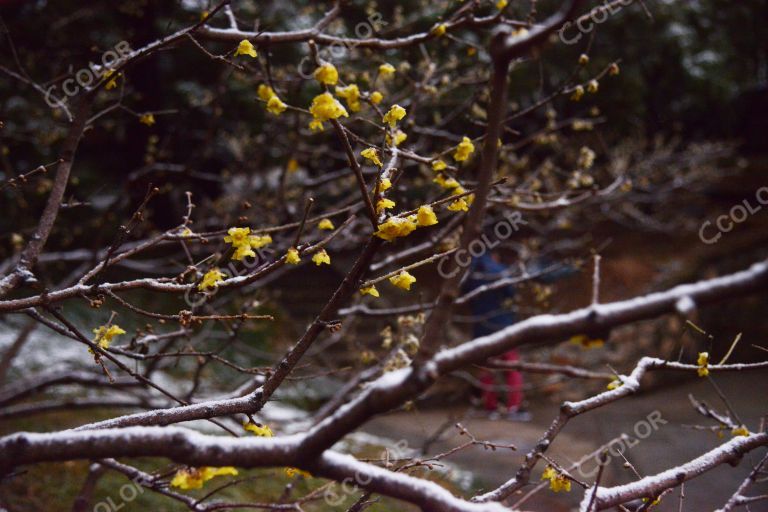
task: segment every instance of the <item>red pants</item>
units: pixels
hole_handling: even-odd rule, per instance
[[[519,371],[509,370],[504,370],[502,373],[504,374],[507,388],[507,399],[506,404],[508,410],[516,410],[521,406],[523,397],[523,379],[522,375]],[[494,389],[496,384],[494,373],[490,371],[483,371],[480,379],[483,392],[483,404],[485,409],[491,411],[496,411],[498,408],[498,392]],[[502,360],[511,362],[519,360],[519,356],[516,350],[511,350],[501,357]]]

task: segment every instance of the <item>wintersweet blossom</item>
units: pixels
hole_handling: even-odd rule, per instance
[[[155,119],[153,114],[151,113],[145,113],[140,116],[139,121],[140,123],[145,125],[147,126],[151,126],[155,124]]]
[[[570,343],[578,345],[585,349],[598,348],[604,346],[604,340],[599,338],[592,338],[583,334],[572,336],[569,340]]]
[[[585,91],[583,86],[579,85],[574,88],[574,89],[570,99],[574,101],[579,101],[584,95]]]
[[[378,68],[380,76],[384,78],[388,77],[394,74],[396,70],[394,66],[388,63],[383,63]]]
[[[385,140],[387,145],[391,145],[398,146],[407,139],[407,134],[401,130],[397,129],[394,134],[394,145],[392,139],[389,134],[385,134]]]
[[[363,150],[360,154],[366,159],[370,161],[379,167],[384,166],[379,157],[377,149],[371,147],[368,148]]]
[[[569,492],[571,489],[571,482],[566,476],[560,473],[551,466],[547,466],[541,477],[541,480],[549,480],[551,490],[557,493],[562,491]]]
[[[92,330],[95,336],[93,342],[103,349],[109,348],[113,338],[127,332],[115,324],[109,326],[103,325]]]
[[[383,99],[383,95],[381,92],[377,91],[373,91],[372,93],[371,91],[369,98],[371,102],[375,105],[378,105]]]
[[[310,112],[313,116],[315,121],[322,122],[332,119],[336,119],[340,117],[348,117],[348,113],[341,103],[329,93],[326,92],[319,95],[314,98],[310,107]],[[310,124],[310,128],[312,128],[312,124]],[[322,130],[322,124],[320,126]]]
[[[357,112],[361,109],[360,96],[361,96],[359,88],[356,84],[351,84],[345,87],[336,87],[335,90],[337,96],[346,100],[349,107],[352,112]]]
[[[471,140],[468,137],[464,136],[461,141],[458,145],[454,154],[454,159],[460,162],[465,161],[472,155],[475,150],[475,147]]]
[[[410,290],[411,285],[416,282],[416,278],[408,272],[404,270],[398,274],[389,278],[390,283],[399,288],[406,290]]]
[[[330,264],[331,262],[329,254],[327,253],[325,249],[321,249],[321,250],[315,253],[312,257],[312,261],[318,266],[325,264]]]
[[[228,466],[219,468],[213,467],[191,468],[182,469],[176,472],[171,482],[171,486],[187,490],[190,489],[198,489],[202,488],[205,482],[212,479],[217,476],[230,475],[237,476],[238,472],[234,467]]]
[[[300,257],[297,249],[293,247],[292,247],[287,251],[286,256],[286,263],[294,265],[297,265],[300,261]]]
[[[697,362],[698,367],[697,372],[699,377],[704,377],[709,375],[709,371],[708,367],[709,361],[709,356],[708,352],[699,352]]]
[[[213,268],[207,272],[206,272],[198,286],[198,290],[205,291],[211,289],[216,288],[220,282],[224,281],[226,275],[217,268]]]
[[[236,50],[234,56],[244,55],[248,55],[252,58],[257,58],[257,53],[252,43],[245,39],[240,42]]]
[[[407,236],[417,228],[416,224],[412,219],[397,217],[391,217],[386,222],[379,224],[378,229],[374,234],[379,237],[387,241],[391,241],[398,238]]]
[[[323,218],[317,225],[318,229],[323,230],[331,230],[335,229],[335,227],[331,220],[327,218]]]
[[[587,90],[588,92],[593,94],[598,92],[599,87],[599,83],[598,81],[593,79],[588,82],[587,86]]]
[[[122,75],[119,73],[115,74],[115,70],[109,69],[103,73],[103,78],[108,80],[105,86],[105,90],[109,90],[113,89],[117,87],[117,78]]]
[[[376,289],[375,285],[370,285],[359,290],[360,294],[365,295],[370,295],[374,297],[380,297],[380,295],[377,289]]]
[[[432,29],[432,34],[433,34],[438,37],[440,37],[444,35],[445,34],[447,30],[447,26],[444,24],[440,24],[438,25]]]
[[[382,178],[380,181],[379,187],[379,191],[383,192],[384,191],[388,190],[392,185],[391,180],[388,178]]]
[[[248,421],[243,423],[244,430],[248,431],[259,437],[273,437],[274,434],[268,425]]]
[[[437,159],[432,162],[431,166],[434,171],[442,171],[446,169],[447,168],[447,164],[442,160],[441,159]]]
[[[469,204],[467,201],[466,197],[462,197],[452,202],[447,208],[448,210],[453,211],[469,211]]]
[[[292,478],[297,475],[307,478],[311,477],[311,474],[309,472],[293,467],[287,467],[284,469],[284,473],[287,477]]]
[[[434,211],[432,207],[428,205],[423,205],[418,209],[417,216],[417,222],[420,226],[424,227],[434,225],[438,223],[438,220]]]
[[[396,123],[404,118],[407,112],[404,108],[397,104],[394,104],[382,118],[382,122],[389,124],[391,128],[395,127]]]
[[[495,5],[498,10],[503,10],[508,4],[508,0],[498,0]]]
[[[396,204],[395,202],[387,198],[382,198],[377,202],[376,209],[377,214],[381,214],[384,210],[393,208]]]
[[[287,109],[287,105],[276,95],[274,95],[268,100],[266,108],[269,112],[275,115],[279,115]]]
[[[339,76],[336,67],[332,64],[328,62],[323,62],[314,72],[314,76],[316,80],[321,83],[327,85],[335,85],[338,81]]]
[[[276,95],[273,89],[268,85],[263,83],[258,86],[257,91],[257,95],[261,100],[265,101],[269,101],[272,97]]]

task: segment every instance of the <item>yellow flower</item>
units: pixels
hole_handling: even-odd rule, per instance
[[[418,209],[417,216],[417,221],[419,225],[424,227],[434,225],[438,223],[437,218],[432,207],[428,205],[423,205]]]
[[[407,139],[407,134],[401,130],[397,129],[394,135],[394,146],[398,146]],[[387,145],[392,145],[392,138],[386,133],[385,138]]]
[[[379,191],[383,192],[384,191],[388,190],[392,185],[391,180],[388,178],[384,178],[380,180],[380,186]]]
[[[261,437],[273,437],[273,433],[268,425],[251,422],[247,420],[243,425],[244,430],[251,432],[255,435]]]
[[[378,105],[383,99],[383,95],[381,92],[377,91],[373,91],[370,95],[370,100],[373,104]]]
[[[286,256],[286,263],[294,265],[298,264],[300,261],[300,257],[298,252],[296,248],[292,247],[287,251]]]
[[[272,243],[273,240],[269,234],[261,236],[253,235],[248,237],[248,241],[251,248],[258,249]]]
[[[287,477],[292,478],[297,475],[304,476],[302,477],[308,478],[312,475],[308,472],[297,468],[291,467],[287,467],[284,469],[284,473]]]
[[[243,39],[239,44],[234,54],[234,56],[244,55],[248,55],[252,58],[257,58],[257,53],[254,47],[250,41]]]
[[[279,115],[287,109],[287,106],[278,96],[274,95],[268,100],[266,108],[269,112],[275,115]]]
[[[378,200],[376,207],[376,213],[381,214],[384,210],[393,208],[394,207],[396,203],[393,201],[389,199],[385,198]]]
[[[276,95],[273,89],[268,85],[263,83],[258,86],[257,90],[257,94],[260,99],[264,101],[269,101],[272,97]]]
[[[327,85],[335,85],[338,81],[338,72],[335,66],[329,62],[325,62],[314,71],[314,76],[316,80],[321,83]]]
[[[458,145],[454,154],[454,159],[457,161],[465,161],[474,153],[475,147],[471,140],[468,137],[464,136],[461,141]]]
[[[211,268],[203,277],[201,281],[198,286],[198,290],[204,291],[209,289],[216,288],[220,282],[224,281],[224,277],[227,276],[217,268]]]
[[[103,325],[92,330],[95,335],[93,342],[103,349],[107,349],[110,345],[113,338],[127,332],[118,326],[118,325],[115,324],[108,326]]]
[[[288,173],[292,173],[296,172],[299,168],[299,162],[294,158],[290,158],[286,166],[286,170]]]
[[[103,75],[103,79],[109,79],[105,86],[105,90],[109,90],[113,89],[117,87],[117,81],[116,83],[117,78],[121,75],[120,73],[116,74],[114,70],[108,68]]]
[[[583,66],[589,63],[589,56],[585,54],[582,54],[579,56],[578,63]]]
[[[140,116],[139,121],[141,124],[145,124],[147,126],[151,126],[155,124],[155,119],[153,114],[151,113],[145,113]]]
[[[569,340],[570,343],[580,345],[585,349],[596,348],[602,347],[604,344],[604,340],[599,338],[593,339],[586,335],[583,334],[572,336]]]
[[[443,161],[440,159],[436,159],[438,160],[433,161],[431,165],[432,169],[437,172],[437,171],[441,171],[446,169],[447,168],[447,164]]]
[[[739,427],[732,429],[732,433],[731,431],[732,436],[741,436],[748,437],[750,434],[749,430],[743,425]]]
[[[584,92],[584,87],[580,85],[579,85],[575,87],[575,88],[572,95],[571,95],[570,99],[574,101],[578,101],[583,97],[585,90]]]
[[[444,174],[438,174],[432,181],[445,189],[455,189],[462,188],[458,181],[453,178],[450,178],[446,180]]]
[[[380,76],[384,78],[388,77],[394,74],[395,72],[395,67],[392,65],[388,63],[383,63],[378,68]]]
[[[708,352],[702,352],[698,354],[697,364],[699,367],[697,371],[699,377],[704,377],[709,375],[709,371],[708,366],[709,357]]]
[[[659,504],[661,500],[661,497],[658,497],[652,501],[648,507],[649,508],[653,507]],[[650,500],[649,498],[645,497],[646,498],[642,498],[642,502],[644,503],[648,503]]]
[[[309,128],[314,132],[323,131],[324,127],[321,121],[315,120],[314,120],[309,123]]]
[[[416,282],[416,278],[406,271],[402,271],[396,275],[389,278],[389,281],[394,285],[402,289],[406,290],[410,290],[411,285]]]
[[[594,93],[598,92],[599,86],[599,85],[598,81],[593,79],[588,82],[587,87],[587,91],[594,94]]]
[[[364,158],[370,161],[379,167],[382,167],[383,165],[379,157],[376,148],[370,147],[360,153]]]
[[[391,128],[395,127],[396,123],[404,118],[406,114],[406,110],[402,107],[396,104],[389,109],[389,111],[382,117],[382,122],[388,123]]]
[[[568,492],[571,490],[571,481],[564,475],[559,473],[551,466],[547,466],[541,477],[541,480],[549,480],[550,484],[550,489],[555,492],[559,492],[563,491]]]
[[[378,230],[373,234],[387,241],[391,241],[397,238],[407,236],[417,228],[417,226],[413,220],[397,217],[392,217],[385,222],[379,225]]]
[[[445,24],[440,24],[435,27],[431,31],[435,36],[439,37],[443,36],[446,32],[447,28]]]
[[[317,225],[318,229],[323,230],[331,230],[335,229],[335,227],[331,220],[327,218],[323,218]]]
[[[608,390],[614,390],[623,385],[623,383],[620,379],[616,378],[615,378],[606,386]]]
[[[190,228],[186,227],[179,233],[180,236],[185,237],[189,237],[195,234],[193,232]]]
[[[203,467],[201,468],[186,468],[176,472],[171,482],[171,486],[183,489],[198,489],[202,488],[204,483],[217,476],[230,475],[236,476],[239,472],[233,467],[222,467],[218,468],[212,467]]]
[[[239,261],[243,260],[244,258],[249,256],[255,258],[256,256],[255,252],[251,248],[250,244],[245,244],[247,245],[242,245],[236,246],[234,254],[233,253],[232,259]]]
[[[230,243],[236,247],[236,246],[248,244],[248,237],[250,233],[250,227],[242,228],[233,227],[228,229],[228,235],[224,237],[224,241]]]
[[[322,264],[330,264],[330,257],[326,251],[323,249],[314,254],[312,260],[318,267]]]
[[[321,122],[332,119],[336,119],[343,116],[348,118],[348,113],[341,103],[329,93],[325,92],[315,97],[309,109],[315,120]],[[312,128],[312,123],[310,123],[310,128]]]
[[[463,198],[458,199],[450,204],[447,209],[451,211],[468,211],[469,205],[465,197],[461,197]]]
[[[372,286],[365,287],[360,289],[359,292],[363,295],[370,295],[376,297],[380,297],[380,295],[378,291],[375,286],[376,285],[370,285]]]
[[[360,92],[358,86],[355,84],[351,84],[345,87],[336,87],[335,89],[337,96],[344,98],[349,106],[351,111],[355,112],[359,111],[361,107],[360,100]]]
[[[503,10],[508,4],[508,0],[498,0],[496,3],[496,8],[499,10]]]

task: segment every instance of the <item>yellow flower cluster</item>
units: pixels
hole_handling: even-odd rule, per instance
[[[438,222],[436,215],[432,207],[428,205],[423,205],[418,209],[417,216],[417,222],[420,226],[425,227],[437,224]]]
[[[310,128],[314,131],[320,131],[324,129],[322,123],[331,119],[337,119],[340,117],[348,117],[348,113],[341,103],[329,93],[325,92],[315,97],[309,109],[314,119],[310,124]]]
[[[697,364],[698,366],[697,372],[699,377],[705,377],[709,375],[708,362],[709,364],[709,356],[708,352],[702,352],[698,354]]]
[[[261,236],[255,235],[250,235],[250,228],[239,228],[233,227],[228,230],[228,235],[224,237],[224,241],[231,244],[235,251],[232,257],[235,260],[241,261],[248,256],[256,258],[256,255],[253,249],[258,249],[272,243],[272,239],[270,235],[265,235]]]
[[[335,229],[335,227],[331,220],[327,218],[323,218],[317,225],[318,229],[323,230],[331,230]]]
[[[153,114],[151,113],[145,113],[140,116],[139,121],[140,123],[145,125],[147,126],[151,126],[155,124],[155,119]]]
[[[374,297],[380,297],[380,295],[378,291],[375,286],[376,285],[371,285],[360,289],[359,292],[363,295],[370,295]]]
[[[267,103],[266,110],[275,115],[279,115],[287,109],[287,105],[280,99],[271,87],[265,84],[260,84],[257,90],[257,94],[259,98]]]
[[[398,274],[389,278],[390,283],[399,288],[406,290],[410,290],[411,285],[416,282],[416,278],[408,272],[404,270]]]
[[[417,224],[412,219],[397,217],[391,217],[383,223],[378,225],[378,230],[373,234],[387,241],[391,241],[398,238],[407,236],[417,228]]]
[[[561,491],[568,492],[571,490],[571,481],[564,475],[560,473],[554,468],[551,466],[547,466],[541,477],[541,480],[549,480],[550,489],[556,493]]]
[[[407,113],[405,109],[399,105],[395,104],[385,114],[382,119],[382,122],[387,123],[392,128],[394,128],[397,122],[403,119]]]
[[[109,326],[103,325],[92,330],[95,336],[93,342],[103,349],[107,349],[110,345],[114,337],[125,333],[127,332],[118,326],[118,325],[114,324]]]
[[[384,78],[388,77],[394,74],[396,70],[394,66],[388,63],[384,63],[379,66],[378,71],[379,69],[379,75],[383,77]]]
[[[312,260],[318,267],[322,264],[330,264],[331,261],[329,256],[325,249],[321,249],[321,250],[315,253],[312,258]]]
[[[246,55],[252,58],[257,58],[257,53],[252,43],[245,39],[239,43],[237,48],[233,56]]]
[[[293,265],[297,265],[300,261],[300,257],[299,253],[297,249],[292,247],[286,252],[286,263]]]
[[[361,156],[375,164],[376,166],[380,167],[384,166],[380,159],[378,155],[378,151],[373,147],[369,147],[361,152]]]
[[[202,488],[205,482],[212,479],[217,476],[229,475],[238,476],[238,471],[233,467],[217,467],[186,468],[176,472],[171,482],[171,486],[183,489],[198,489]]]
[[[382,198],[377,202],[376,209],[376,214],[380,214],[387,209],[390,209],[394,207],[396,203],[391,200],[386,198]]]
[[[433,170],[437,172],[445,170],[447,168],[447,164],[442,160],[441,159],[437,159],[432,162],[431,166]]]
[[[383,95],[381,92],[377,91],[373,91],[372,93],[371,91],[369,98],[372,103],[376,105],[378,105],[383,99]]]
[[[398,146],[407,139],[407,134],[401,130],[397,129],[394,134],[394,145],[393,142],[393,138],[388,134],[385,135],[386,144],[392,146],[390,145]]]
[[[273,437],[273,433],[268,425],[264,424],[255,423],[250,421],[246,421],[243,425],[244,430],[251,432],[255,435],[261,437]]]
[[[361,94],[357,84],[351,84],[345,87],[336,87],[335,90],[337,96],[346,100],[346,102],[352,112],[358,112],[361,108],[360,98]]]
[[[458,145],[454,154],[454,160],[459,161],[457,162],[466,161],[474,153],[475,147],[471,140],[468,137],[464,136],[461,141]]]
[[[217,268],[214,267],[206,273],[203,277],[201,281],[198,285],[198,290],[205,291],[211,289],[216,288],[220,282],[224,281],[226,275]]]
[[[338,81],[338,72],[336,68],[332,63],[325,62],[314,71],[314,76],[317,81],[323,84],[328,85],[335,85]]]

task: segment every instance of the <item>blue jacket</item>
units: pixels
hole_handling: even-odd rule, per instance
[[[508,285],[481,294],[469,301],[473,316],[477,317],[477,321],[474,325],[473,331],[475,336],[483,336],[497,331],[513,324],[517,321],[515,314],[509,307],[503,304],[515,296],[514,286]],[[493,260],[490,255],[485,254],[474,259],[468,276],[463,285],[465,293],[484,285],[493,283],[505,277],[504,273],[507,267]]]

